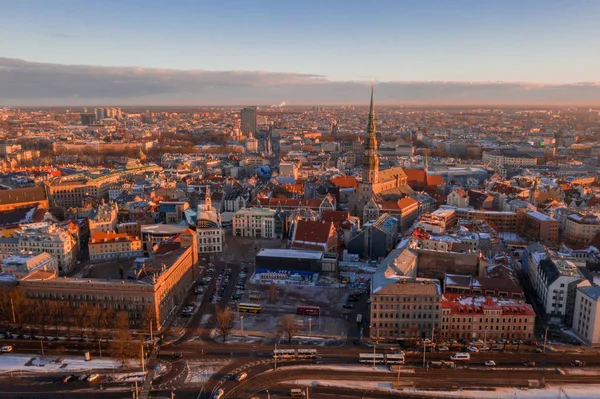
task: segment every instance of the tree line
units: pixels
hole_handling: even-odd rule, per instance
[[[135,338],[130,329],[130,314],[125,310],[116,311],[109,307],[95,306],[85,303],[81,303],[77,306],[67,301],[31,298],[27,297],[20,287],[8,289],[0,289],[0,329],[22,338],[27,335],[44,339],[51,337],[63,337],[69,340],[73,339],[97,341],[101,344],[103,340],[108,343],[108,352],[124,364],[126,359],[137,356],[140,352],[138,345],[131,345],[135,340],[144,340],[143,336]],[[149,328],[154,316],[149,307],[142,314],[142,326]]]

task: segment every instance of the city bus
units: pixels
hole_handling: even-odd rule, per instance
[[[363,319],[362,314],[358,314],[356,318],[356,322],[357,324],[361,324]]]
[[[311,306],[299,305],[301,306],[297,306],[297,313],[298,315],[319,316],[320,314],[320,307],[315,306]]]
[[[405,357],[404,352],[397,352],[399,353],[391,354],[387,354],[386,357],[386,363],[389,364],[404,364],[405,360]]]
[[[273,354],[274,358],[295,358],[296,356],[296,350],[294,349],[277,349],[273,351]]]
[[[298,349],[297,352],[297,358],[300,359],[315,359],[317,355],[317,350],[315,349]]]
[[[371,363],[375,362],[377,364],[382,364],[386,361],[385,360],[384,354],[375,354],[375,355],[371,353],[360,353],[359,356],[359,362],[364,363]]]
[[[262,306],[261,304],[249,303],[239,303],[238,306],[238,311],[240,312],[255,313],[261,313],[262,311]]]

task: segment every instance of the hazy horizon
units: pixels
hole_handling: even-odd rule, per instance
[[[301,106],[366,105],[370,81],[332,81],[321,75],[278,72],[250,71],[217,71],[162,69],[135,67],[104,67],[85,65],[67,65],[31,62],[17,59],[0,58],[0,103],[4,106],[32,107],[59,106],[89,106],[93,104],[111,104],[123,106],[239,106],[255,104]],[[465,82],[457,81],[443,82],[375,81],[376,103],[381,106],[523,106],[527,105],[564,106],[593,106],[600,103],[600,83],[590,82],[547,84],[520,82]]]

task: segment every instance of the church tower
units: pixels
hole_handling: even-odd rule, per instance
[[[364,147],[365,153],[363,165],[362,180],[363,183],[368,183],[372,184],[377,183],[379,170],[379,161],[377,153],[377,146],[375,121],[374,104],[374,87],[372,86],[370,106],[368,117],[367,130],[367,139],[365,140]]]

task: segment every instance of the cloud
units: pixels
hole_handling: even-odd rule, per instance
[[[276,72],[182,70],[133,67],[106,67],[79,65],[67,65],[30,62],[18,59],[0,58],[0,105],[20,106],[71,105],[217,105],[278,104],[284,98],[287,105],[330,104],[353,104],[364,105],[368,99],[368,82],[354,81],[330,81],[324,75]],[[514,83],[508,82],[413,82],[392,81],[376,83],[377,104],[431,105],[454,104],[460,105],[563,104],[600,104],[600,84],[596,82],[583,82],[563,84]]]

